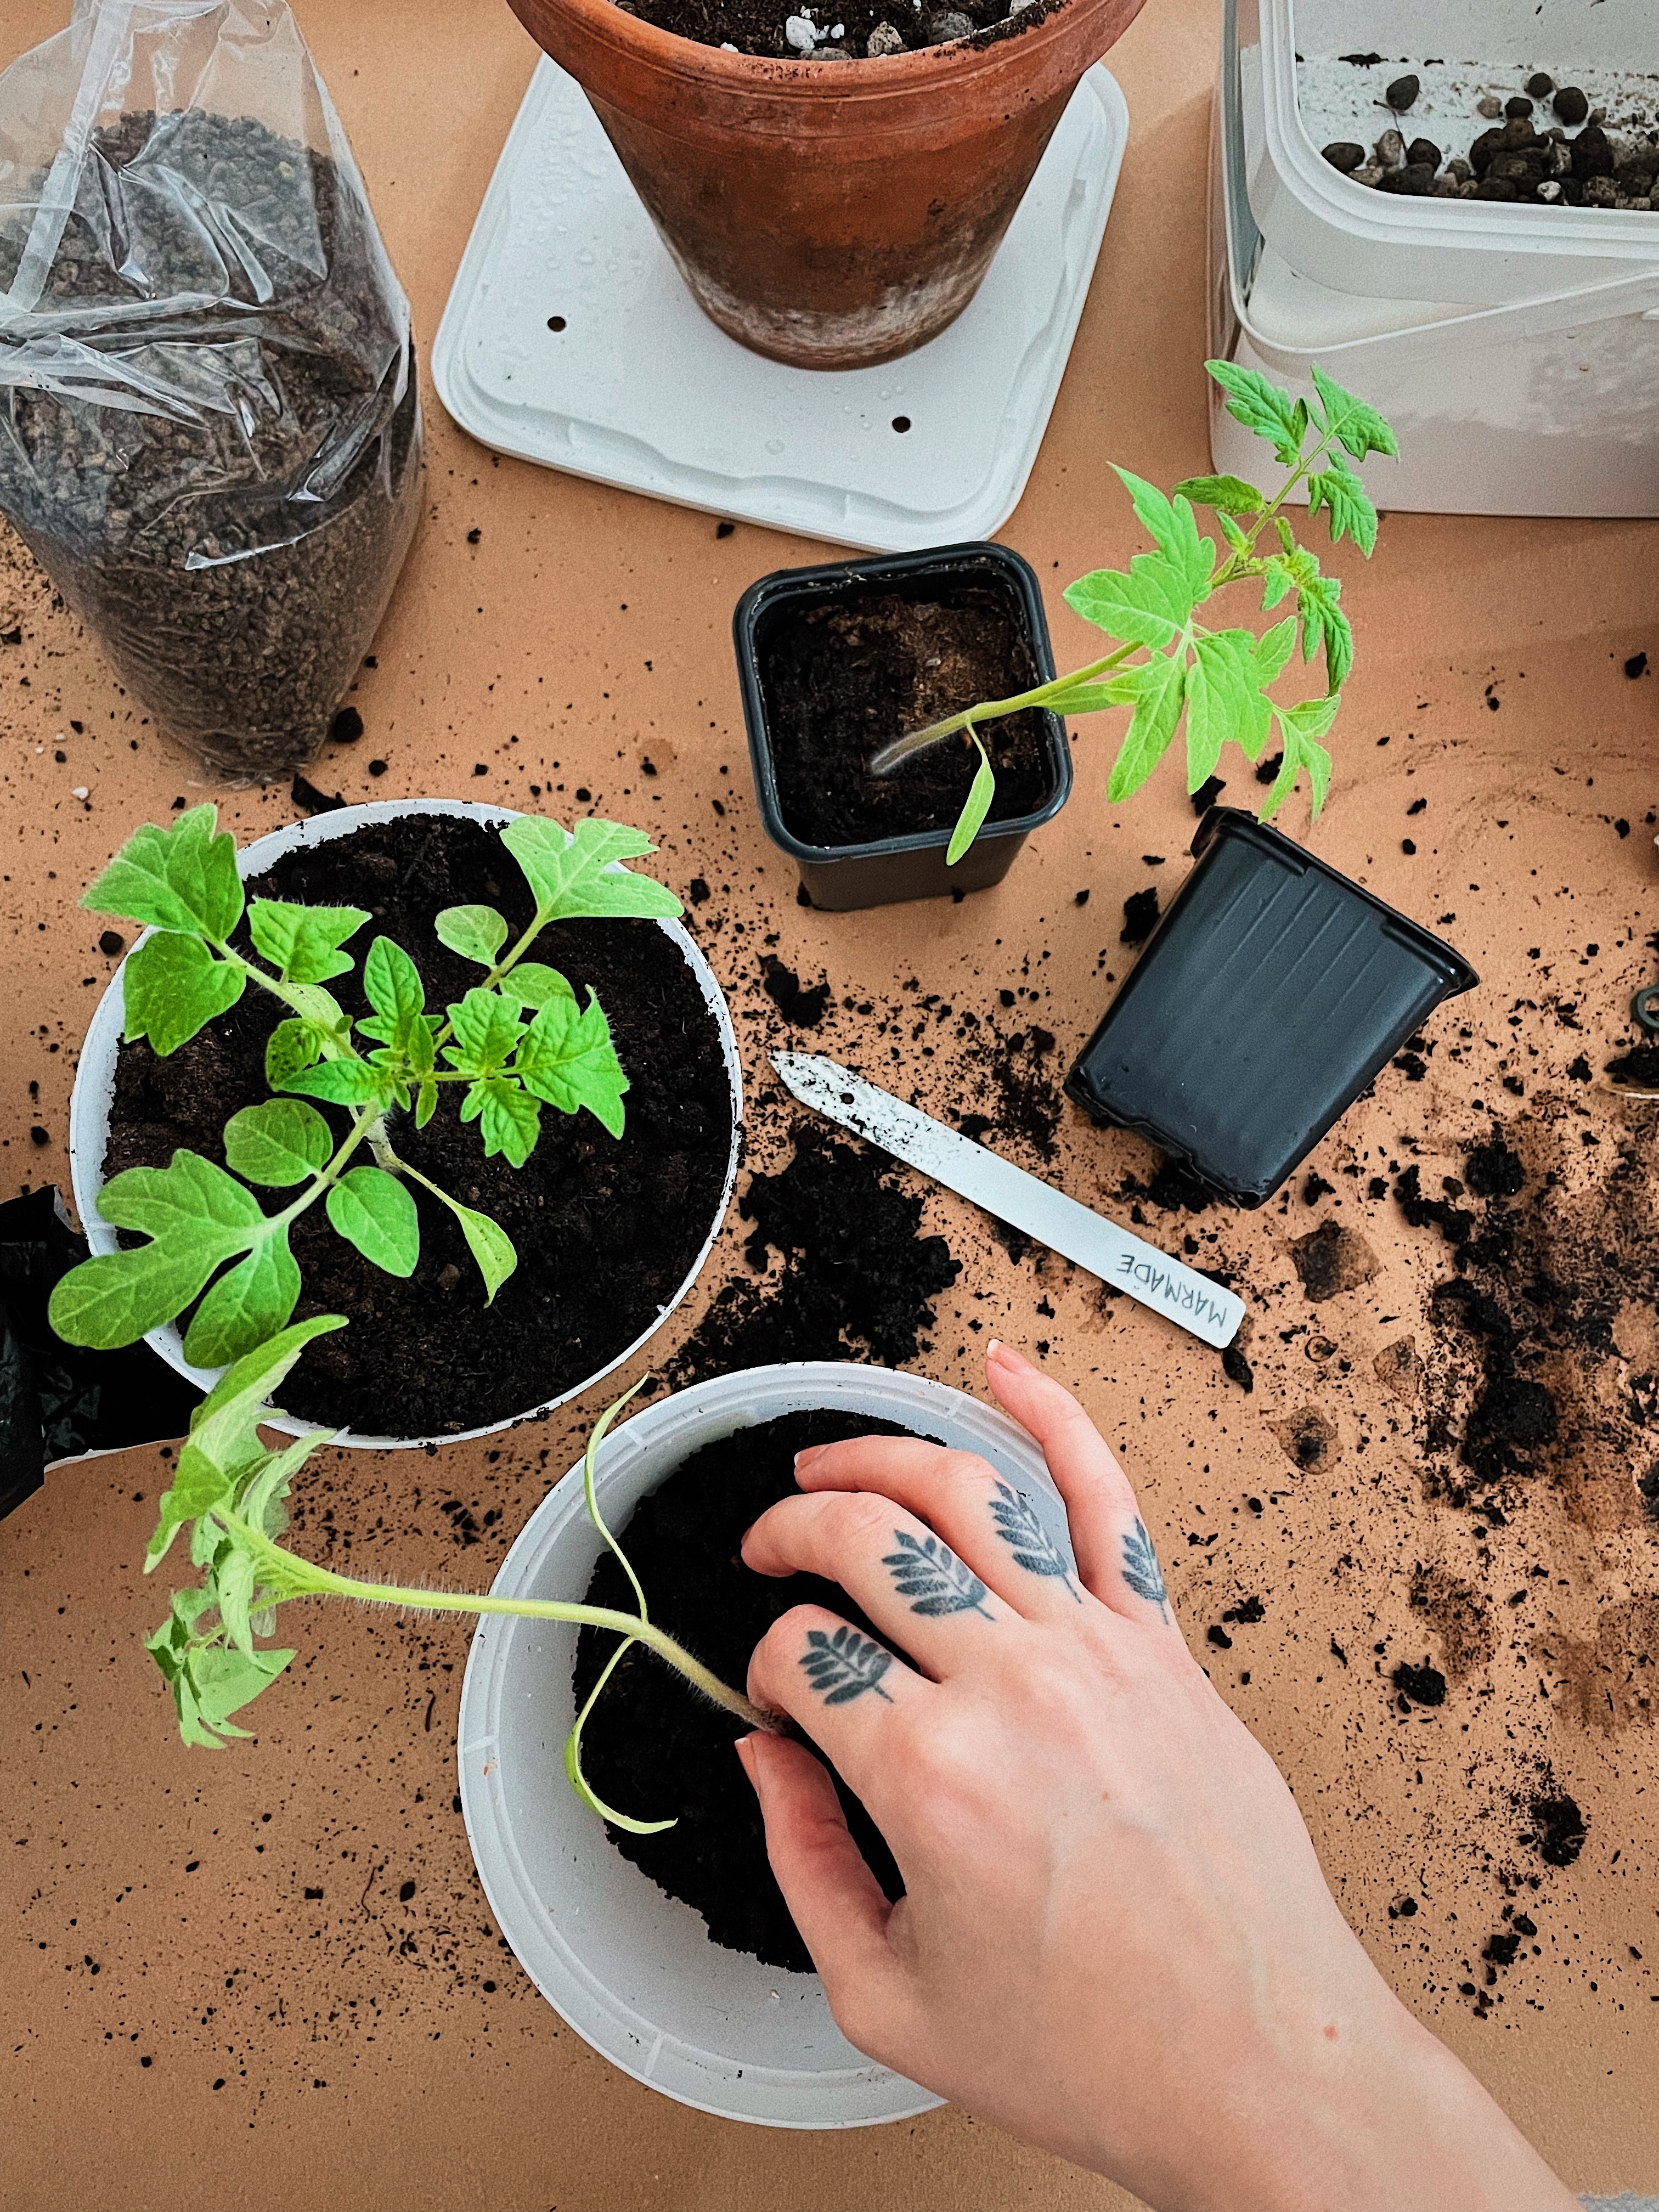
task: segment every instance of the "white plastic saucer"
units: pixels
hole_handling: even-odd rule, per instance
[[[433,374],[442,403],[459,423],[492,448],[681,504],[866,550],[905,551],[990,535],[1012,512],[1032,468],[1069,353],[1105,228],[1129,127],[1124,97],[1103,66],[1091,68],[1071,100],[978,295],[951,329],[899,362],[854,371],[803,371],[754,355],[718,330],[693,302],[578,84],[543,58],[513,125],[461,263],[433,349]]]

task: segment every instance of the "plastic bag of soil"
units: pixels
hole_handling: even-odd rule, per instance
[[[216,770],[237,781],[287,776],[314,751],[377,627],[412,535],[419,495],[420,416],[407,302],[389,264],[342,126],[287,5],[251,0],[77,0],[71,25],[0,73],[0,507],[138,700]]]
[[[50,1296],[62,1276],[88,1256],[87,1242],[71,1227],[55,1190],[46,1187],[0,1204],[0,1518],[38,1489],[47,1468],[74,1459],[185,1435],[202,1395],[143,1342],[108,1353],[67,1346],[52,1330],[47,1315]]]

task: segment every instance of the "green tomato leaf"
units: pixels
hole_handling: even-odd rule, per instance
[[[1195,659],[1187,679],[1188,791],[1193,793],[1213,774],[1225,743],[1237,742],[1254,757],[1269,726],[1270,709],[1258,686],[1255,635],[1241,629],[1199,636],[1194,642]]]
[[[325,1041],[322,1034],[309,1023],[293,1016],[280,1021],[267,1040],[264,1060],[265,1079],[271,1089],[283,1090],[289,1076],[314,1064],[321,1056]]]
[[[406,1278],[413,1273],[421,1250],[418,1215],[411,1195],[398,1177],[373,1166],[354,1168],[330,1189],[325,1204],[334,1229],[376,1267],[394,1276]]]
[[[374,1012],[356,1025],[363,1034],[396,1050],[407,1052],[412,1036],[423,1030],[424,989],[418,970],[408,953],[388,937],[376,936],[363,963],[363,988]]]
[[[975,742],[979,758],[972,784],[951,836],[946,855],[946,866],[954,866],[969,851],[986,818],[995,795],[995,777],[982,744],[975,738]]]
[[[1339,579],[1316,575],[1297,591],[1297,606],[1304,662],[1310,661],[1323,646],[1328,691],[1338,691],[1352,668],[1353,655],[1352,631],[1339,605],[1341,586]]]
[[[629,1084],[617,1056],[607,1022],[595,994],[590,988],[587,1007],[579,1011],[574,1000],[554,999],[540,1010],[518,1048],[512,1070],[533,1096],[568,1114],[586,1107],[614,1138],[621,1139],[625,1123],[622,1099]]]
[[[1288,663],[1295,643],[1297,623],[1295,617],[1288,617],[1266,632],[1255,644],[1255,683],[1263,690],[1275,681]]]
[[[1248,429],[1272,442],[1277,459],[1285,467],[1294,468],[1298,459],[1308,419],[1305,403],[1292,401],[1288,392],[1274,386],[1261,374],[1228,362],[1212,360],[1205,363],[1209,374],[1226,395],[1226,410]]]
[[[1175,734],[1186,692],[1187,670],[1179,655],[1157,656],[1144,668],[1132,672],[1139,678],[1133,714],[1108,781],[1108,799],[1115,805],[1133,795],[1151,775]]]
[[[256,898],[249,908],[249,927],[256,948],[278,968],[284,979],[304,984],[319,983],[350,971],[355,963],[338,948],[371,918],[368,911],[352,907],[315,907]]]
[[[178,1528],[232,1502],[237,1478],[211,1458],[186,1446],[181,1455],[172,1486],[160,1498],[158,1525],[147,1549],[145,1571],[149,1573],[169,1548]],[[196,1564],[205,1565],[219,1547],[218,1533],[211,1532],[204,1559],[198,1558]]]
[[[48,1310],[52,1328],[68,1341],[106,1350],[129,1344],[179,1315],[223,1261],[249,1249],[263,1232],[266,1218],[250,1193],[216,1164],[181,1149],[165,1170],[137,1167],[112,1179],[99,1194],[98,1210],[112,1226],[141,1231],[153,1240],[144,1247],[88,1260],[65,1274],[54,1289]]]
[[[295,1101],[271,1100],[239,1110],[226,1125],[223,1135],[228,1166],[246,1181],[267,1187],[283,1188],[296,1184],[321,1170],[333,1155],[334,1139],[327,1123],[313,1107]]]
[[[1074,581],[1063,593],[1068,605],[1114,638],[1160,650],[1173,644],[1191,618],[1198,597],[1182,568],[1162,554],[1134,556],[1127,573],[1103,569]]]
[[[1359,478],[1339,455],[1334,455],[1328,470],[1313,474],[1308,480],[1310,514],[1317,514],[1322,506],[1328,512],[1330,532],[1334,544],[1346,534],[1352,538],[1368,558],[1374,550],[1379,525],[1376,511]]]
[[[437,1103],[437,1090],[435,1083],[429,1079],[422,1082],[416,1098],[414,1114],[415,1125],[418,1128],[424,1128],[431,1119]]]
[[[459,956],[489,969],[510,933],[507,921],[495,908],[482,905],[463,905],[440,911],[435,919],[434,930],[441,942]]]
[[[1187,478],[1175,487],[1175,495],[1186,498],[1194,505],[1206,506],[1223,517],[1262,512],[1267,503],[1265,495],[1254,485],[1231,474],[1223,474]]]
[[[216,1592],[222,1621],[234,1644],[249,1658],[256,1656],[249,1614],[254,1589],[255,1569],[251,1552],[233,1547],[215,1576]]]
[[[1179,574],[1194,606],[1206,598],[1215,561],[1214,544],[1199,532],[1190,503],[1179,491],[1171,501],[1156,487],[1120,466],[1115,471],[1130,494],[1135,513],[1164,555]]]
[[[484,1279],[487,1291],[486,1304],[491,1304],[501,1286],[514,1273],[518,1263],[516,1250],[507,1234],[492,1218],[445,1196],[456,1216],[472,1255]]]
[[[647,855],[656,849],[644,833],[630,826],[589,817],[578,821],[572,834],[546,817],[520,816],[504,830],[501,839],[530,883],[541,921],[574,917],[670,919],[684,912],[680,902],[661,884],[613,864]]]
[[[473,1082],[464,1097],[460,1117],[463,1122],[480,1121],[486,1158],[502,1153],[515,1169],[522,1167],[533,1149],[539,1132],[540,1103],[508,1076],[496,1076]]]
[[[222,941],[228,939],[243,913],[243,890],[236,871],[234,839],[228,833],[216,834],[216,808],[209,803],[184,811],[167,829],[147,823],[136,831],[85,894],[82,904],[94,912],[119,916],[164,930]]]
[[[222,1260],[246,1248],[266,1218],[255,1199],[223,1169],[191,1152],[179,1149],[166,1169],[143,1167],[125,1170],[103,1186],[97,1200],[98,1211],[111,1225],[145,1233],[158,1240],[195,1235]]]
[[[462,1074],[482,1079],[501,1073],[526,1030],[511,1006],[495,992],[475,986],[460,1002],[447,1008],[456,1042],[444,1048],[443,1057]]]
[[[518,964],[500,979],[495,988],[505,1000],[520,1009],[538,1009],[556,997],[574,1000],[574,991],[566,977],[551,967],[539,963],[526,961]]]
[[[390,1103],[398,1088],[393,1071],[383,1066],[373,1066],[357,1058],[342,1058],[295,1071],[284,1076],[276,1087],[287,1093],[298,1094],[328,1103],[356,1108],[374,1103]]]
[[[193,1364],[208,1367],[225,1365],[252,1352],[286,1325],[300,1295],[301,1273],[289,1249],[287,1226],[273,1223],[249,1255],[211,1285],[192,1317],[184,1340],[185,1357]]]
[[[229,1736],[245,1736],[249,1731],[230,1725],[228,1716],[240,1710],[275,1680],[296,1656],[292,1650],[263,1650],[250,1654],[218,1644],[198,1648],[191,1660],[190,1674],[200,1724]]]
[[[1346,450],[1358,460],[1373,450],[1397,459],[1399,447],[1394,432],[1381,415],[1350,393],[1316,366],[1311,368],[1311,377],[1323,404],[1327,428],[1334,433]]]
[[[126,1042],[147,1036],[157,1054],[169,1055],[214,1018],[237,1004],[246,981],[243,971],[215,957],[200,938],[164,932],[146,939],[128,958],[122,971]]]

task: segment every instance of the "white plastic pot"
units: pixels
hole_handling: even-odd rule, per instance
[[[1211,155],[1208,350],[1312,397],[1314,362],[1380,410],[1398,433],[1400,461],[1370,456],[1359,470],[1380,508],[1437,512],[1617,517],[1659,514],[1659,214],[1391,198],[1354,185],[1324,162],[1295,117],[1291,0],[1261,0],[1258,47],[1255,0],[1227,0]],[[1531,58],[1547,38],[1547,68],[1575,58],[1559,51],[1603,20],[1594,9],[1540,29],[1526,1],[1524,36],[1514,0],[1462,0],[1455,31],[1416,0],[1297,0],[1294,31],[1305,52],[1376,50],[1458,56],[1515,51]],[[1235,422],[1211,390],[1211,441],[1214,466],[1276,491],[1281,474],[1265,444]],[[1626,37],[1639,27],[1634,10],[1607,9],[1607,30]]]
[[[343,1431],[337,1443],[375,1450],[460,1443],[497,1433],[576,1398],[641,1350],[684,1297],[708,1257],[731,1198],[738,1167],[742,1107],[741,1070],[731,1016],[720,988],[696,945],[678,921],[650,923],[668,933],[691,969],[718,1026],[730,1088],[732,1133],[726,1176],[708,1235],[679,1288],[634,1341],[604,1366],[548,1401],[486,1426],[433,1437],[378,1437]],[[99,1002],[85,1037],[70,1103],[70,1150],[72,1188],[81,1222],[94,1255],[118,1250],[117,1233],[98,1212],[118,1051],[124,1025],[124,958]],[[500,827],[518,817],[515,811],[455,799],[419,799],[361,804],[300,821],[262,836],[239,852],[236,866],[244,882],[264,872],[285,854],[414,814],[444,814]],[[224,1370],[197,1368],[185,1360],[179,1328],[171,1323],[149,1333],[145,1340],[173,1369],[206,1390]],[[295,1436],[312,1432],[316,1425],[283,1417],[268,1425]],[[155,933],[146,930],[136,939],[126,957]]]
[[[866,2059],[839,2034],[817,1976],[789,1973],[713,1943],[696,1911],[668,1897],[612,1847],[599,1820],[577,1801],[564,1778],[561,1749],[574,1716],[572,1681],[578,1630],[521,1617],[485,1619],[475,1634],[462,1691],[459,1735],[459,1786],[471,1850],[492,1912],[513,1951],[543,1995],[583,2039],[633,2077],[696,2109],[764,2126],[843,2129],[912,2117],[941,2101],[926,2089]],[[738,1430],[805,1409],[829,1409],[884,1419],[984,1457],[1030,1496],[1052,1534],[1069,1548],[1064,1510],[1034,1442],[1000,1410],[921,1376],[848,1364],[801,1362],[722,1376],[647,1407],[606,1437],[598,1457],[598,1493],[608,1524],[620,1530],[634,1507],[695,1452]],[[520,1533],[493,1585],[495,1595],[579,1601],[586,1589],[600,1542],[586,1513],[580,1463],[559,1482]],[[605,1725],[602,1701],[589,1728]]]

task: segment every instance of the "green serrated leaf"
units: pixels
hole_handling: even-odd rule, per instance
[[[240,1517],[274,1542],[288,1524],[285,1502],[293,1476],[316,1451],[332,1441],[338,1431],[311,1434],[296,1439],[280,1452],[270,1455],[248,1480],[236,1508]],[[258,1632],[271,1633],[268,1626]]]
[[[1313,741],[1324,738],[1333,725],[1341,705],[1339,696],[1327,694],[1277,710],[1281,731],[1294,735],[1298,740]]]
[[[1250,542],[1246,533],[1232,516],[1222,510],[1217,510],[1217,520],[1233,551],[1237,554],[1247,555],[1250,549]]]
[[[523,1166],[533,1149],[539,1132],[540,1103],[509,1077],[497,1075],[471,1083],[464,1097],[460,1117],[464,1123],[479,1120],[486,1158],[503,1154],[515,1169]]]
[[[250,1247],[264,1230],[265,1217],[249,1191],[215,1164],[180,1149],[166,1169],[135,1168],[114,1177],[99,1193],[98,1209],[110,1225],[146,1233],[153,1241],[143,1247],[89,1259],[65,1274],[55,1286],[48,1310],[52,1328],[67,1341],[108,1350],[131,1343],[181,1313],[222,1262]]]
[[[1382,416],[1314,366],[1310,374],[1323,405],[1327,428],[1334,433],[1344,448],[1357,459],[1373,451],[1397,459],[1399,447],[1394,432]]]
[[[158,1055],[170,1055],[213,1019],[236,1005],[246,983],[243,971],[215,957],[200,938],[163,931],[143,940],[129,957],[122,969],[125,1041],[147,1037]]]
[[[1068,605],[1114,638],[1160,650],[1173,644],[1191,618],[1198,598],[1181,568],[1162,554],[1135,555],[1127,573],[1103,568],[1077,580],[1063,593]]]
[[[185,1356],[192,1364],[207,1367],[225,1365],[252,1352],[286,1325],[301,1293],[301,1273],[289,1249],[287,1225],[272,1223],[246,1257],[212,1284],[192,1317],[184,1340]]]
[[[1169,499],[1155,486],[1120,466],[1115,471],[1130,494],[1137,517],[1180,575],[1194,606],[1207,597],[1210,579],[1214,568],[1215,551],[1212,543],[1200,534],[1189,501],[1180,491]]]
[[[459,956],[488,969],[492,967],[509,933],[507,921],[494,908],[482,905],[463,905],[439,911],[434,927],[441,942]]]
[[[414,1113],[415,1126],[418,1128],[424,1128],[431,1119],[436,1105],[437,1090],[435,1083],[430,1079],[421,1083],[416,1097]]]
[[[1212,360],[1205,363],[1209,374],[1226,395],[1227,411],[1248,429],[1272,442],[1277,459],[1285,467],[1296,466],[1307,424],[1306,408],[1258,372],[1230,362]]]
[[[1294,647],[1297,630],[1296,618],[1292,616],[1271,627],[1255,643],[1254,650],[1256,683],[1263,690],[1275,681],[1288,663]]]
[[[513,1010],[496,992],[475,986],[459,1004],[451,1004],[447,1010],[456,1042],[444,1048],[443,1057],[461,1074],[483,1079],[502,1071],[526,1029]]]
[[[954,866],[968,853],[986,818],[995,795],[995,776],[982,745],[975,738],[979,757],[973,781],[951,836],[946,854],[946,866]]]
[[[1339,605],[1341,588],[1340,579],[1316,575],[1297,590],[1297,606],[1304,661],[1310,661],[1323,648],[1326,659],[1328,690],[1338,691],[1352,668],[1353,654],[1352,629]]]
[[[248,1731],[229,1725],[228,1716],[241,1710],[273,1681],[296,1656],[293,1650],[263,1650],[252,1654],[211,1644],[198,1650],[191,1662],[191,1678],[201,1723],[226,1735],[244,1736]]]
[[[1150,776],[1173,738],[1180,717],[1186,690],[1187,670],[1179,655],[1157,656],[1143,669],[1133,672],[1139,678],[1133,717],[1108,780],[1108,799],[1115,805],[1133,795]]]
[[[276,1086],[283,1092],[305,1096],[324,1103],[356,1108],[391,1102],[397,1087],[392,1070],[355,1058],[340,1058],[287,1073]]]
[[[1377,513],[1362,483],[1339,454],[1328,469],[1311,475],[1308,480],[1310,514],[1316,514],[1322,506],[1328,512],[1330,533],[1334,544],[1347,534],[1368,558],[1375,548],[1378,526]]]
[[[622,1136],[625,1124],[622,1099],[629,1085],[614,1049],[609,1026],[596,995],[590,988],[586,1008],[579,1010],[574,1000],[554,999],[539,1011],[518,1048],[512,1070],[532,1095],[565,1113],[574,1113],[585,1106],[616,1139]]]
[[[361,1032],[398,1051],[406,1052],[417,1032],[430,1036],[422,1020],[425,990],[415,963],[403,948],[384,935],[374,939],[363,965],[363,988],[374,1012],[356,1024]]]
[[[564,975],[552,967],[538,963],[526,961],[519,963],[499,980],[496,988],[502,998],[515,1007],[537,1010],[554,998],[574,999],[574,990]]]
[[[216,1591],[221,1618],[233,1644],[249,1658],[256,1656],[249,1614],[254,1589],[255,1570],[252,1554],[246,1550],[234,1547],[216,1576]]]
[[[1234,475],[1220,474],[1185,479],[1175,487],[1176,495],[1184,497],[1194,505],[1208,507],[1222,516],[1260,513],[1267,505],[1266,496],[1257,487]]]
[[[669,919],[684,912],[680,902],[661,884],[611,864],[648,854],[656,849],[644,833],[630,826],[587,817],[576,823],[571,834],[547,817],[520,816],[504,830],[501,839],[530,883],[541,921],[574,917]]]
[[[411,1194],[398,1177],[376,1167],[362,1166],[350,1170],[329,1191],[325,1204],[331,1224],[374,1265],[393,1276],[406,1278],[413,1273],[421,1250],[418,1217]]]
[[[295,1100],[271,1100],[239,1110],[224,1127],[226,1163],[238,1175],[263,1187],[285,1188],[306,1180],[326,1165],[334,1151],[334,1139],[327,1123],[314,1108]]]
[[[1214,772],[1225,743],[1239,742],[1249,753],[1264,734],[1269,712],[1257,683],[1255,635],[1247,630],[1237,629],[1200,635],[1194,640],[1194,660],[1187,676],[1188,793],[1195,792]]]
[[[338,948],[371,918],[368,911],[352,907],[317,907],[256,898],[249,908],[249,927],[256,948],[278,968],[284,979],[304,984],[317,984],[350,971],[355,962]]]
[[[147,823],[137,830],[88,890],[81,903],[94,912],[116,915],[167,931],[222,941],[229,937],[243,911],[243,892],[236,870],[234,839],[228,833],[216,834],[216,808],[209,803],[185,811],[167,829]]]

